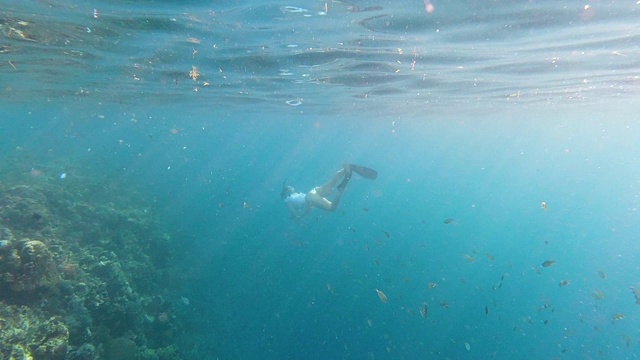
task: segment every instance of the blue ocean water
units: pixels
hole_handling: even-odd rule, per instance
[[[167,284],[178,298],[188,299],[188,306],[174,314],[184,330],[174,334],[182,359],[467,359],[638,358],[640,310],[631,288],[639,288],[640,119],[637,98],[640,82],[638,6],[634,1],[426,1],[308,1],[288,2],[50,1],[5,2],[0,11],[0,151],[8,157],[19,156],[21,162],[5,161],[2,167],[27,174],[35,168],[71,188],[74,177],[139,193],[170,232],[175,243],[173,264],[181,284]],[[335,213],[314,210],[302,220],[293,220],[279,196],[283,180],[304,192],[328,180],[346,162],[372,167],[380,174],[373,182],[354,175]],[[375,289],[387,295],[383,303]],[[426,303],[426,318],[419,312]]]

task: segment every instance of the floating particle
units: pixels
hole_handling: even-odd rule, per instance
[[[291,6],[284,6],[280,8],[281,11],[285,13],[304,13],[309,11],[307,9]]]
[[[195,82],[200,76],[200,74],[198,69],[196,66],[192,66],[192,68],[189,72],[189,77],[192,78]]]
[[[66,173],[61,173],[59,177],[62,181],[63,180],[66,179],[67,175]]]
[[[377,289],[375,289],[377,294],[379,298],[383,303],[387,303],[388,300],[386,295],[381,291]]]
[[[546,202],[542,201],[544,202],[541,202],[541,208],[546,211],[547,210],[547,206]]]
[[[285,101],[286,104],[293,107],[300,106],[302,103],[302,101],[298,100],[289,100]]]
[[[557,261],[553,260],[546,260],[548,261],[544,261],[541,266],[544,267],[549,267],[553,265]]]

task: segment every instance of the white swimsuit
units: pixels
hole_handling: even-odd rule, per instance
[[[290,207],[293,211],[295,216],[300,217],[306,214],[309,208],[309,205],[306,200],[306,194],[302,193],[294,193],[285,198],[285,202],[290,205]]]

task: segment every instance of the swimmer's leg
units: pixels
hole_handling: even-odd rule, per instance
[[[314,188],[317,194],[323,197],[330,195],[331,191],[336,185],[340,179],[340,178],[344,177],[345,179],[351,177],[351,173],[349,165],[345,163],[345,166],[336,173],[328,182],[321,186]],[[343,183],[345,182],[343,179]]]

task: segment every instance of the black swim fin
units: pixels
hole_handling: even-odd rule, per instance
[[[377,178],[378,174],[376,170],[362,166],[351,164],[349,164],[352,171],[363,177],[367,179],[371,179],[372,180]]]

